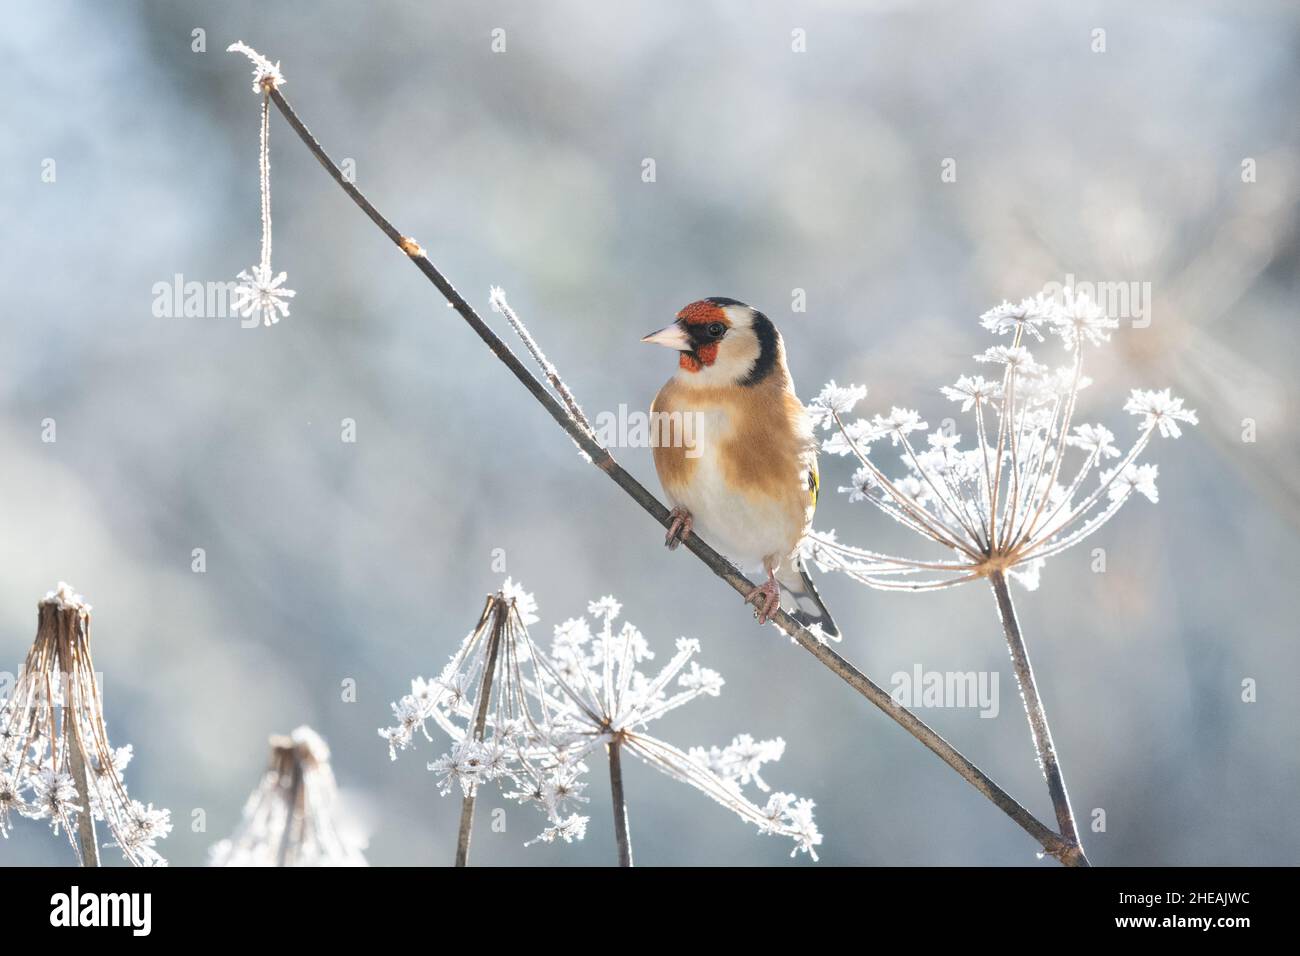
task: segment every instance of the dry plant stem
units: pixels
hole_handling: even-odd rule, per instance
[[[620,867],[633,867],[625,794],[622,775],[621,756],[622,737],[616,736],[607,744],[615,833],[617,843],[618,863]]]
[[[493,599],[500,602],[495,608],[496,615],[490,637],[478,700],[477,712],[473,729],[473,739],[480,742],[483,738],[492,690],[493,679],[502,635],[509,610],[508,604],[502,599]],[[475,807],[476,793],[472,792],[463,798],[455,863],[456,867],[466,867],[468,862],[472,827]]]
[[[294,845],[295,830],[304,824],[304,779],[302,761],[296,758],[292,747],[287,747],[276,758],[290,765],[290,792],[285,802],[289,808],[290,818],[286,822],[282,835],[277,858],[277,866],[282,867],[288,866],[290,854]]]
[[[73,708],[65,705],[61,719],[67,724],[65,732],[70,773],[74,781],[81,810],[77,817],[78,843],[82,867],[100,867],[99,849],[94,818],[91,812],[89,776],[84,757],[84,746]],[[65,682],[76,672],[72,658],[74,653],[72,629],[81,627],[80,613],[76,609],[49,607],[42,608],[42,625],[47,621],[56,628],[59,665],[58,671]],[[64,688],[65,693],[70,693],[70,689]]]
[[[81,866],[86,867],[99,867],[100,863],[95,825],[89,802],[89,787],[87,771],[81,750],[80,732],[74,720],[72,730],[72,745],[69,749],[69,767],[75,783],[82,812],[78,814],[78,842],[81,854]]]
[[[989,576],[1010,650],[1014,668],[1023,697],[1034,744],[1043,770],[1061,834],[1073,846],[1070,852],[1077,865],[1089,865],[1082,847],[1046,716],[1037,688],[1029,658],[1004,574],[1000,571],[992,571]]]
[[[434,285],[452,307],[591,460],[665,529],[670,523],[670,511],[615,461],[612,455],[567,414],[565,409],[462,297],[416,245],[402,235],[342,173],[298,117],[281,93],[273,88],[268,95],[306,146],[343,190]],[[1034,838],[1048,854],[1070,865],[1078,862],[1073,852],[1078,848],[1045,825],[924,722],[893,699],[891,695],[791,618],[784,610],[779,610],[768,620],[795,640],[798,644],[927,747]],[[693,533],[682,544],[742,597],[754,590],[755,585]]]

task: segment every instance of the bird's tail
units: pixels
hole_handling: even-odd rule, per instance
[[[797,563],[787,574],[778,577],[778,581],[790,595],[794,604],[788,613],[803,626],[819,625],[824,636],[834,640],[839,640],[841,635],[829,611],[823,602],[812,580],[802,559],[797,559]]]

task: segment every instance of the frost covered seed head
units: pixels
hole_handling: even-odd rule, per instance
[[[155,844],[171,832],[169,811],[138,803],[128,795],[124,772],[134,752],[129,745],[115,749],[110,744],[89,644],[91,606],[68,585],[62,582],[38,604],[38,632],[9,697],[0,700],[0,835],[7,837],[15,815],[45,821],[56,834],[63,830],[80,862],[88,852],[99,858],[94,822],[105,823],[114,840],[105,846],[117,847],[129,863],[139,866],[166,865]]]
[[[1135,492],[1156,502],[1156,466],[1137,463],[1154,433],[1177,439],[1184,424],[1197,424],[1196,414],[1168,391],[1134,391],[1123,408],[1141,418],[1139,436],[1125,452],[1115,444],[1115,435],[1101,423],[1076,423],[1079,392],[1090,383],[1082,371],[1086,351],[1107,342],[1117,323],[1085,296],[1068,291],[1060,304],[1045,296],[998,305],[981,316],[981,326],[995,335],[1011,337],[974,357],[997,376],[963,375],[940,391],[969,417],[967,445],[954,429],[929,433],[925,448],[909,436],[928,427],[917,412],[893,407],[889,415],[845,421],[845,414],[866,391],[829,384],[812,404],[814,421],[838,428],[822,447],[828,452],[856,455],[861,465],[844,491],[855,501],[866,501],[947,552],[929,559],[895,556],[844,544],[832,532],[810,534],[802,552],[825,570],[836,569],[874,587],[903,590],[937,589],[1005,571],[1030,589],[1036,587],[1045,560],[1083,540],[1113,516]],[[1027,338],[1043,342],[1046,333],[1057,335],[1071,358],[1065,367],[1053,369],[1039,361],[1025,344]],[[870,455],[872,445],[886,436],[900,452],[905,473],[891,478]]]
[[[295,296],[297,292],[282,287],[287,273],[281,272],[272,276],[269,263],[265,266],[255,265],[247,270],[242,270],[237,277],[240,281],[229,304],[233,312],[245,319],[252,319],[254,325],[259,324],[271,326],[290,314],[287,300]]]
[[[437,678],[412,680],[412,692],[391,705],[396,724],[378,731],[388,745],[391,758],[415,743],[417,733],[431,741],[428,724],[432,723],[450,738],[450,750],[427,764],[441,794],[469,798],[489,783],[511,787],[508,797],[537,804],[555,827],[565,822],[566,841],[581,837],[583,830],[573,813],[561,820],[561,811],[586,801],[574,776],[584,770],[577,748],[554,719],[559,702],[545,691],[538,652],[526,628],[537,621],[535,597],[508,578],[497,593],[487,597],[478,621]]]
[[[745,785],[767,791],[759,769],[780,757],[785,743],[740,735],[727,747],[684,751],[646,732],[649,723],[702,696],[718,696],[725,682],[717,672],[698,664],[699,641],[678,638],[675,653],[655,672],[646,666],[657,658],[642,632],[630,622],[619,622],[623,607],[612,595],[588,603],[589,618],[572,618],[554,627],[549,651],[534,643],[524,623],[536,623],[536,601],[509,580],[497,595],[489,596],[478,623],[436,680],[415,679],[411,693],[392,705],[397,724],[379,731],[394,758],[433,722],[451,738],[451,750],[429,764],[441,792],[466,797],[490,782],[509,784],[508,798],[537,807],[548,820],[543,830],[531,843],[582,840],[589,819],[577,811],[587,804],[585,777],[589,760],[613,743],[664,773],[700,790],[763,831],[787,836],[812,856],[821,839],[812,820],[810,801],[793,801],[773,813],[744,796]],[[497,652],[483,696],[494,631],[499,634]]]
[[[367,866],[362,852],[365,841],[355,823],[340,809],[337,786],[329,762],[330,752],[323,739],[310,728],[302,725],[291,734],[270,737],[270,762],[259,784],[247,800],[240,823],[232,837],[216,844],[210,851],[211,866],[302,867]]]

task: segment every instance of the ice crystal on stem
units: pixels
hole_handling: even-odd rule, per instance
[[[1061,304],[1045,296],[996,307],[980,317],[984,329],[1011,339],[976,356],[976,360],[1001,372],[996,379],[965,375],[940,391],[969,416],[969,443],[940,429],[929,434],[924,445],[908,436],[927,427],[916,411],[894,408],[889,415],[846,422],[846,416],[866,391],[829,384],[814,403],[814,417],[823,428],[837,430],[822,446],[829,453],[854,455],[861,464],[850,486],[840,489],[856,500],[864,500],[949,553],[931,558],[894,556],[840,543],[833,533],[813,533],[804,544],[805,553],[825,569],[837,569],[872,587],[905,590],[942,588],[1003,571],[1033,590],[1044,560],[1084,540],[1108,521],[1135,492],[1156,501],[1155,466],[1137,464],[1153,435],[1179,438],[1182,424],[1196,424],[1196,415],[1168,392],[1134,390],[1123,409],[1141,417],[1139,435],[1125,453],[1114,445],[1114,436],[1104,425],[1078,422],[1078,394],[1089,383],[1083,372],[1085,352],[1108,341],[1117,323],[1083,295],[1068,294]],[[1045,333],[1057,335],[1069,356],[1067,366],[1053,370],[1038,361],[1024,343],[1027,337],[1043,341]],[[886,437],[901,453],[905,473],[892,479],[871,453],[872,445]],[[1102,467],[1110,458],[1122,458],[1114,468]],[[1090,487],[1087,480],[1095,471],[1100,481]]]
[[[504,290],[496,285],[489,290],[489,303],[493,310],[504,315],[540,369],[562,399],[572,420],[594,438],[595,434],[590,423],[567,384],[563,381],[554,365],[545,355],[527,328],[509,303]]]
[[[259,167],[262,233],[260,262],[249,269],[241,271],[236,277],[241,281],[230,302],[233,311],[243,318],[269,326],[289,315],[289,300],[297,294],[283,286],[287,276],[284,272],[274,273],[271,266],[272,231],[269,163],[269,124],[270,92],[285,82],[278,63],[274,64],[243,43],[239,41],[227,48],[228,52],[243,53],[254,63],[253,92],[262,94],[259,147]]]
[[[675,779],[695,787],[764,832],[786,836],[812,857],[821,840],[812,817],[812,802],[777,793],[762,804],[751,801],[742,790],[749,783],[766,792],[758,768],[781,757],[783,741],[757,741],[743,734],[725,748],[682,750],[646,732],[648,723],[701,696],[718,696],[724,681],[717,672],[698,665],[699,641],[679,638],[674,655],[652,676],[641,669],[656,657],[641,632],[630,622],[614,627],[623,607],[612,595],[588,604],[595,629],[587,618],[573,618],[555,627],[549,652],[536,645],[516,612],[522,601],[535,608],[531,597],[508,583],[516,597],[490,596],[477,625],[436,680],[415,679],[411,693],[392,705],[397,724],[379,731],[394,758],[434,721],[452,740],[452,749],[430,765],[444,794],[458,790],[467,798],[488,781],[511,784],[507,796],[541,810],[548,824],[532,843],[582,840],[589,818],[577,812],[583,806],[589,758],[601,748],[629,753]],[[491,665],[493,630],[499,631],[495,665]],[[483,714],[480,733],[473,732],[479,714]],[[483,687],[488,687],[489,704],[483,707]],[[484,674],[489,667],[493,678],[485,683]]]
[[[564,381],[555,366],[546,356],[519,316],[508,302],[505,291],[497,286],[491,286],[489,293],[489,302],[492,309],[505,317],[545,377],[562,401],[571,424],[582,431],[587,438],[599,445],[600,441],[572,391]],[[569,436],[581,458],[589,463],[593,460],[573,436]]]
[[[327,867],[368,866],[363,854],[364,840],[339,807],[338,791],[329,761],[329,749],[321,737],[305,725],[288,736],[272,735],[270,761],[262,780],[247,800],[240,823],[233,836],[214,845],[210,852],[210,864],[216,866],[297,867]]]
[[[227,47],[227,52],[244,54],[253,64],[253,82],[252,89],[254,93],[263,93],[271,89],[277,89],[286,82],[281,70],[279,62],[273,63],[268,59],[242,41],[238,41]]]
[[[106,823],[114,841],[104,845],[118,848],[129,863],[139,866],[166,865],[155,844],[171,832],[170,812],[129,798],[123,773],[134,752],[129,745],[115,749],[109,743],[101,696],[90,651],[91,606],[69,586],[62,582],[38,604],[38,632],[10,696],[0,702],[0,835],[8,836],[14,814],[48,822],[56,835],[62,828],[82,865],[99,865],[95,821]]]

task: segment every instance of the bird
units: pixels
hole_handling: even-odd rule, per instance
[[[824,636],[837,639],[840,635],[799,554],[799,544],[810,529],[819,491],[817,448],[811,417],[796,395],[780,334],[768,316],[740,300],[714,296],[685,305],[669,325],[640,340],[678,351],[678,370],[658,392],[651,406],[651,442],[655,469],[672,508],[665,544],[673,550],[692,532],[747,570],[763,569],[767,581],[747,594],[745,603],[753,603],[759,624],[765,624],[780,606],[782,588],[792,600],[791,616],[803,626],[819,625]]]

